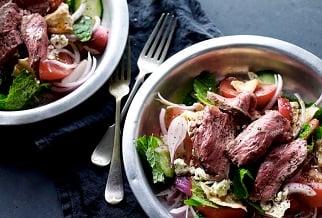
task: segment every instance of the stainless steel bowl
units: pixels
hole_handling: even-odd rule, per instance
[[[170,215],[166,207],[162,205],[155,196],[155,187],[147,178],[136,150],[134,142],[136,138],[145,134],[159,133],[159,125],[158,117],[161,106],[156,100],[156,95],[159,91],[163,97],[172,101],[177,101],[183,88],[190,84],[193,78],[201,72],[205,70],[216,73],[218,79],[228,73],[235,72],[244,72],[268,69],[274,70],[280,73],[284,79],[284,86],[288,91],[300,93],[303,98],[307,100],[316,100],[322,91],[322,62],[319,58],[305,50],[295,45],[282,41],[276,39],[258,36],[241,35],[239,36],[229,36],[212,39],[198,43],[181,51],[170,58],[155,72],[151,75],[139,90],[134,99],[130,107],[123,131],[123,158],[126,174],[130,185],[139,202],[145,211],[149,216],[160,217],[169,217]]]
[[[108,79],[114,70],[120,59],[124,49],[127,39],[129,24],[129,18],[127,0],[102,0],[104,13],[102,19],[102,24],[109,28],[109,35],[108,44],[103,54],[98,61],[97,69],[94,74],[90,79],[80,86],[80,87],[64,97],[49,104],[31,109],[18,111],[0,111],[0,125],[15,125],[31,123],[53,117],[69,110],[80,104],[97,91]]]

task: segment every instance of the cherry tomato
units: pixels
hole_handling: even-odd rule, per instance
[[[108,40],[108,31],[105,27],[101,26],[99,26],[93,33],[91,38],[89,42],[84,43],[84,45],[85,45],[91,49],[94,50],[100,54],[103,53],[106,47]]]
[[[270,100],[274,95],[277,88],[275,84],[264,84],[260,83],[256,89],[254,93],[256,95],[257,99],[257,109],[261,109],[265,107]],[[219,89],[221,95],[225,97],[230,98],[236,97],[239,93],[231,84],[231,80],[232,81],[237,79],[233,77],[228,77],[226,78],[220,82]]]
[[[237,218],[241,218],[246,217],[246,211],[242,210],[243,209],[238,209],[227,207],[223,207],[215,208],[204,206],[199,206],[195,209],[199,211],[206,217],[209,218],[226,218],[230,217]]]
[[[49,13],[54,12],[64,0],[48,0],[49,6]]]
[[[168,128],[171,122],[174,118],[178,116],[184,112],[184,110],[178,107],[167,107],[165,114],[165,122],[166,128]]]
[[[40,61],[39,68],[39,76],[40,80],[50,81],[54,80],[58,80],[63,78],[70,74],[73,70],[73,68],[70,68],[68,69],[61,66],[52,62],[48,61],[48,59],[43,59]],[[66,63],[71,64],[73,61],[73,59],[68,55],[64,53],[60,53],[58,59],[57,57],[57,61],[59,61],[63,63]]]
[[[312,196],[308,196],[301,194],[299,194],[297,195],[300,201],[306,205],[312,208],[318,207],[322,207],[322,173],[321,173],[314,169],[311,169],[307,172],[303,173],[300,180],[302,183],[306,183],[309,185],[313,183],[318,184],[318,185],[311,186],[316,193],[316,195]]]
[[[292,121],[292,108],[290,102],[287,98],[283,98],[281,97],[277,99],[278,106],[278,110],[282,115],[284,117],[290,121]]]

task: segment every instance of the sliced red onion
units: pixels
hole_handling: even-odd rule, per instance
[[[313,188],[318,189],[322,189],[322,183],[315,182],[311,182],[307,184]]]
[[[159,116],[159,120],[161,131],[163,135],[167,135],[167,131],[165,121],[165,115],[166,109],[164,108],[163,107],[160,111]]]
[[[302,98],[298,93],[294,93],[294,95],[297,99],[300,105],[301,109],[301,113],[299,118],[298,123],[296,126],[296,130],[295,128],[293,135],[295,137],[297,137],[300,132],[300,131],[306,120],[306,107],[304,102]]]
[[[65,84],[73,82],[75,82],[80,79],[81,76],[85,73],[88,68],[90,69],[91,66],[88,64],[88,60],[84,59],[78,65],[71,73],[61,80],[61,83],[65,83]]]
[[[101,23],[101,20],[99,16],[94,16],[94,23],[93,30],[91,31],[95,32],[97,30]]]
[[[272,107],[275,103],[278,97],[281,96],[282,89],[283,85],[283,80],[280,74],[274,74],[275,83],[277,87],[273,97],[271,99],[264,109],[264,110],[268,110],[272,108]]]
[[[77,87],[84,83],[95,71],[96,69],[97,61],[95,57],[92,57],[92,60],[93,62],[91,66],[90,71],[86,73],[86,71],[80,79],[74,82],[67,83],[59,82],[54,82],[53,85],[60,87]],[[87,64],[90,65],[90,62]]]
[[[176,150],[179,146],[184,140],[186,136],[188,128],[188,126],[187,122],[184,117],[180,116],[178,116],[172,120],[168,129],[168,145],[170,153],[171,160],[171,164],[173,164]]]
[[[176,208],[174,208],[170,210],[170,214],[172,214],[174,218],[184,217],[188,217],[189,210],[189,206],[187,205],[183,205],[183,206]]]
[[[83,0],[81,4],[79,7],[72,15],[72,21],[74,22],[80,18],[82,16],[86,9],[86,4]]]
[[[184,193],[188,196],[191,196],[191,181],[189,177],[183,176],[179,176],[181,177],[176,177],[175,182],[175,187],[179,190]]]
[[[52,86],[51,90],[55,92],[62,93],[70,92],[77,88],[78,87],[64,87]]]
[[[188,106],[184,105],[171,102],[167,100],[162,96],[161,95],[159,91],[158,94],[159,101],[165,105],[170,106],[174,106],[179,108],[183,110],[187,110],[192,111],[199,110],[200,108],[200,104],[194,104],[190,106]]]
[[[289,183],[284,186],[284,189],[287,189],[289,194],[291,194],[298,193],[303,194],[307,196],[315,196],[316,194],[316,193],[313,188],[308,185],[300,183]]]

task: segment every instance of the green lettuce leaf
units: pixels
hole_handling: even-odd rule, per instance
[[[0,98],[0,109],[3,110],[18,110],[22,109],[27,105],[30,100],[43,90],[49,88],[51,84],[45,83],[40,83],[36,79],[34,75],[26,70],[23,70],[13,75],[13,81],[8,93],[8,95],[1,95]]]
[[[194,206],[207,206],[215,208],[218,208],[218,206],[213,203],[207,199],[207,198],[198,182],[194,180],[192,180],[192,185],[191,192],[192,194],[190,198],[183,201],[185,205]]]
[[[153,183],[163,182],[165,181],[165,177],[169,177],[169,178],[173,177],[174,173],[174,169],[171,167],[170,158],[170,153],[167,147],[163,145],[163,143],[161,139],[157,137],[152,135],[153,136],[145,136],[139,137],[136,141],[136,148],[138,152],[141,157],[142,158],[147,161],[151,168],[152,169]]]
[[[194,79],[193,86],[195,94],[195,95],[198,99],[201,102],[209,105],[212,104],[207,98],[207,91],[216,92],[216,86],[214,74],[210,73],[211,72],[204,71],[198,76]]]

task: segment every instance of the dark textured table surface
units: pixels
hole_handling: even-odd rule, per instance
[[[307,1],[297,0],[266,1],[262,0],[245,0],[237,4],[237,1],[231,0],[199,0],[206,13],[222,32],[225,35],[253,34],[272,37],[287,41],[297,45],[305,49],[322,58],[322,30],[321,26],[322,18],[322,0],[316,0]],[[0,165],[0,217],[5,218],[12,218],[63,217],[55,187],[53,182],[46,172],[46,166],[40,165],[40,161],[38,156],[33,156],[33,151],[27,150],[25,151],[18,151],[1,154]]]

